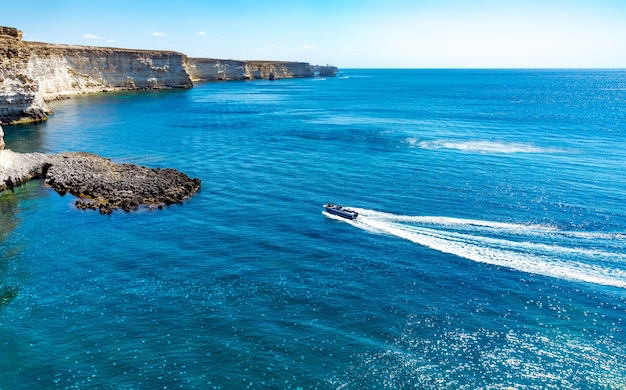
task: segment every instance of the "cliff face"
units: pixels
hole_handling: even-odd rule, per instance
[[[125,89],[192,88],[192,81],[270,79],[315,77],[316,70],[306,62],[246,61],[194,58],[188,58],[183,54],[170,51],[151,51],[68,45],[61,45],[22,41],[22,32],[14,28],[0,26],[0,124],[45,120],[51,112],[44,102],[68,95]]]
[[[45,119],[50,112],[38,91],[37,81],[31,76],[28,70],[28,65],[30,57],[30,50],[21,39],[21,32],[15,29],[1,28],[0,33],[0,123],[7,123]]]
[[[193,81],[237,80],[260,79],[272,79],[291,78],[314,77],[313,67],[307,63],[297,62],[261,61],[245,61],[197,58],[187,58],[187,69]]]
[[[256,61],[246,61],[248,72],[251,78],[255,79],[262,78],[276,79],[283,78],[294,78],[313,77],[314,75],[313,67],[307,63],[297,62],[278,62]]]
[[[336,67],[327,65],[325,66],[321,66],[317,65],[319,66],[314,66],[314,70],[318,73],[320,77],[335,77],[337,72],[340,70]]]
[[[187,88],[193,85],[184,65],[184,55],[175,52],[161,51],[144,51],[82,46],[56,45],[28,42],[27,46],[31,53],[28,63],[29,74],[37,81],[39,92],[46,101],[63,95],[107,90],[126,89]]]
[[[184,54],[168,51],[149,51],[51,44],[21,41],[22,32],[14,28],[0,27],[0,123],[17,123],[31,121],[45,120],[51,112],[44,102],[66,95],[124,89],[187,88],[192,86],[191,79],[185,68],[185,58]]]
[[[244,61],[201,58],[187,58],[186,67],[193,81],[206,81],[229,80],[241,80],[245,79],[246,70]]]

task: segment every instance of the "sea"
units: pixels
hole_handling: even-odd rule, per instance
[[[74,97],[50,103],[55,114],[43,123],[5,127],[7,148],[17,152],[86,151],[123,163],[175,168],[202,180],[201,191],[180,205],[108,214],[76,209],[73,195],[60,196],[37,179],[0,195],[0,389],[622,389],[626,389],[626,70],[395,69],[341,69],[336,77],[199,83],[193,89],[107,93]],[[323,203],[341,204],[361,213],[351,221],[325,213]]]

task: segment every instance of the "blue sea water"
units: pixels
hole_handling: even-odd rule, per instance
[[[60,196],[36,180],[0,196],[0,389],[193,389],[412,389],[626,389],[626,70],[347,70],[334,78],[205,83],[188,90],[119,93],[77,97],[51,104],[56,114],[45,123],[5,127],[7,148],[24,152],[88,151],[122,162],[176,168],[202,180],[202,190],[182,205],[108,215],[75,209],[73,196]],[[353,222],[321,212],[326,201],[356,208],[362,214]]]

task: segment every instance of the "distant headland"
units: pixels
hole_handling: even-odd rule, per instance
[[[334,76],[338,68],[331,66],[314,66],[304,62],[270,61],[246,61],[205,58],[191,58],[182,53],[171,51],[125,49],[88,46],[67,45],[22,41],[22,31],[15,28],[0,26],[0,124],[11,124],[45,120],[52,113],[45,102],[77,94],[123,90],[191,88],[195,81],[237,80],[299,78],[320,76]]]

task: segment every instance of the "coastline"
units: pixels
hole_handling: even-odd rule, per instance
[[[337,67],[311,65],[305,62],[283,61],[229,60],[209,58],[193,58],[177,51],[130,49],[93,46],[86,46],[22,41],[23,32],[15,28],[0,26],[0,124],[16,124],[43,121],[52,113],[45,102],[81,94],[128,90],[147,90],[193,88],[193,81],[221,81],[262,79],[275,80],[289,78],[309,78],[317,76],[335,76]]]
[[[129,211],[143,205],[160,207],[164,204],[179,203],[191,196],[200,188],[200,179],[192,178],[171,168],[153,169],[131,164],[115,164],[106,158],[81,152],[59,154],[19,153],[4,149],[4,133],[1,125],[45,121],[53,113],[45,102],[67,98],[73,95],[128,90],[149,90],[191,88],[194,81],[270,79],[313,77],[317,74],[334,75],[336,68],[327,66],[322,68],[302,62],[276,61],[246,61],[192,58],[176,51],[130,49],[31,42],[22,41],[23,32],[15,28],[0,26],[0,192],[11,189],[31,179],[42,178],[46,184],[60,193],[70,192],[79,198],[75,205],[80,208],[97,209],[103,214],[119,208]]]

